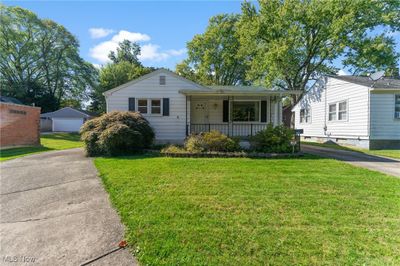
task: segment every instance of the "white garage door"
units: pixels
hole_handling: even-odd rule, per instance
[[[70,132],[78,132],[83,123],[83,119],[80,118],[70,119],[53,118],[53,131]]]

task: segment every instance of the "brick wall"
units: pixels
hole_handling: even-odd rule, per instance
[[[28,106],[9,103],[0,103],[0,148],[12,146],[31,145],[40,145],[40,108]]]

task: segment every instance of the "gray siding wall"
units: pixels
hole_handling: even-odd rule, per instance
[[[395,102],[395,93],[371,93],[371,139],[376,140],[400,140],[400,119],[394,118]]]

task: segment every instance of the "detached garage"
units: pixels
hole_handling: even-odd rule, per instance
[[[45,113],[41,114],[41,131],[66,132],[78,132],[85,121],[94,117],[94,115],[86,111],[75,109],[70,107],[66,107],[59,110],[53,112]]]

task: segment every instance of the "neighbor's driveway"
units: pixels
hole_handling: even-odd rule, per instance
[[[334,149],[303,144],[302,145],[302,151],[308,153],[324,157],[332,158],[347,162],[356,166],[367,168],[371,170],[379,171],[387,174],[395,176],[400,177],[400,160],[392,159],[384,157],[369,155],[363,153],[343,150]]]
[[[119,241],[123,239],[124,229],[116,212],[111,207],[107,194],[104,190],[91,159],[84,157],[82,149],[72,149],[68,150],[42,153],[8,161],[0,164],[1,175],[0,180],[1,190],[0,203],[1,208],[0,229],[0,265],[28,265],[21,260],[35,258],[38,265],[79,265],[90,259],[103,254],[117,247]],[[122,249],[95,262],[90,265],[132,265],[137,263],[127,249]],[[10,259],[19,263],[9,263]]]

